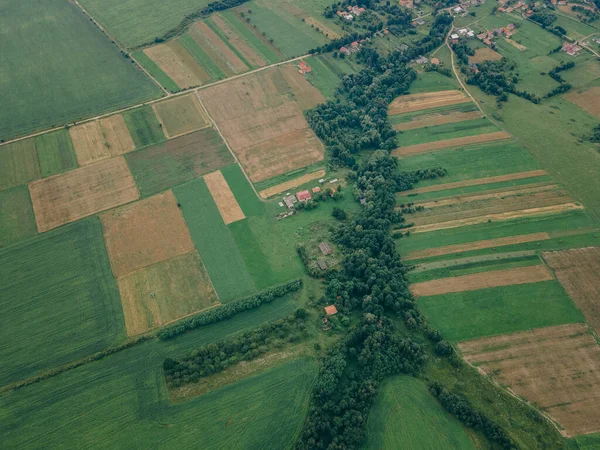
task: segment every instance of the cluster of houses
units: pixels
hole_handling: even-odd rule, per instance
[[[532,15],[533,11],[527,3],[520,1],[513,5],[506,6],[509,0],[498,0],[502,6],[498,7],[497,11],[506,13],[519,12],[523,13],[528,17]]]
[[[460,4],[452,8],[452,12],[456,15],[466,16],[469,13],[468,8],[471,6],[477,6],[485,4],[486,0],[466,0],[461,2],[460,3]]]
[[[572,56],[576,56],[581,52],[582,48],[576,43],[569,43],[565,42],[562,47],[562,51],[566,52],[568,55]]]
[[[352,6],[348,6],[346,11],[340,10],[342,11],[337,11],[337,15],[344,19],[348,21],[353,21],[354,17],[358,17],[364,13],[366,11],[364,7]]]
[[[420,56],[413,61],[418,64],[423,65],[430,63],[434,65],[439,65],[440,63],[439,59],[434,57],[430,59],[422,55]]]
[[[457,30],[457,32],[450,35],[450,38],[452,43],[456,43],[461,39],[471,39],[475,37],[475,33],[472,29],[467,27],[468,28],[462,28]]]
[[[477,38],[482,41],[486,45],[491,47],[493,44],[492,38],[503,36],[509,38],[517,32],[515,25],[511,23],[505,27],[499,28],[495,28],[488,32],[484,32],[477,35]]]
[[[367,38],[365,39],[361,39],[360,41],[356,41],[352,42],[349,46],[342,46],[339,50],[339,52],[347,56],[348,56],[359,51],[362,44],[371,38]]]
[[[298,67],[298,71],[300,74],[304,74],[309,73],[312,71],[312,68],[303,60],[299,62]]]
[[[298,191],[295,195],[288,193],[283,197],[283,201],[278,204],[282,207],[285,205],[289,209],[293,209],[295,204],[298,202],[307,202],[312,199],[311,191],[313,195],[321,192],[321,188],[318,186],[314,186],[310,191],[306,190]],[[340,181],[338,178],[333,178],[335,179],[329,180],[329,185]],[[325,183],[325,179],[320,179],[319,182],[321,184]],[[335,191],[335,189],[332,189],[332,196]]]

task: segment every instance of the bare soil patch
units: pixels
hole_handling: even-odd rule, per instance
[[[448,114],[438,114],[422,115],[415,118],[411,121],[394,125],[394,129],[404,131],[445,124],[460,122],[468,120],[471,120],[483,117],[480,111],[463,112],[455,111]]]
[[[411,260],[431,257],[455,253],[460,253],[475,250],[499,247],[517,244],[551,239],[549,234],[545,232],[524,235],[512,236],[508,237],[486,240],[477,241],[463,244],[458,244],[428,249],[409,253],[402,259],[407,260]]]
[[[251,65],[258,67],[262,67],[266,65],[266,61],[243,39],[238,34],[222,17],[220,14],[215,14],[210,17],[211,19],[216,26],[222,31],[234,48],[236,48]]]
[[[573,301],[584,314],[589,324],[600,334],[600,247],[595,247],[541,253],[543,257],[553,271]]]
[[[444,91],[403,95],[393,100],[389,107],[388,111],[389,115],[392,115],[417,111],[444,106],[470,102],[472,101],[461,91],[455,90]]]
[[[94,121],[72,127],[69,130],[78,163],[82,166],[104,159],[111,157],[110,149],[106,139],[103,134],[99,121]]]
[[[466,360],[475,365],[486,374],[490,374],[498,382],[508,387],[511,391],[535,404],[547,413],[563,427],[565,436],[572,436],[600,431],[600,417],[597,413],[597,406],[600,401],[600,348],[584,324],[569,324],[463,342],[458,345]]]
[[[552,275],[548,270],[545,265],[537,265],[503,270],[499,270],[434,280],[411,285],[410,289],[414,296],[427,296],[478,290],[495,287],[523,284],[552,280]]]
[[[528,48],[511,39],[507,38],[505,38],[505,41],[521,51],[523,51],[527,49]]]
[[[319,103],[324,103],[326,100],[322,93],[306,80],[306,78],[292,65],[288,64],[280,67],[281,72],[292,90],[295,100],[303,111],[309,109],[316,107]]]
[[[241,73],[246,71],[249,69],[246,65],[219,37],[205,22],[199,21],[192,26],[196,27],[206,38],[210,45],[218,51],[224,58],[231,68],[236,73]]]
[[[135,145],[129,132],[122,115],[118,114],[100,120],[100,124],[103,135],[109,146],[109,150],[112,156],[118,156],[129,152],[135,149]]]
[[[202,310],[219,304],[219,300],[197,251],[189,253],[146,267],[119,278],[118,283],[128,336],[137,335]]]
[[[502,131],[487,133],[478,135],[455,138],[408,146],[397,148],[392,153],[396,156],[407,156],[449,148],[460,146],[496,141],[510,138],[512,137],[509,133]]]
[[[209,190],[225,223],[228,224],[244,219],[245,215],[241,209],[221,171],[216,171],[205,176],[204,179]]]
[[[144,53],[149,57],[182,89],[200,85],[210,80],[210,76],[185,49],[177,40],[173,40],[165,44],[159,44],[155,46],[144,49]]]
[[[29,185],[38,231],[43,232],[108,209],[136,200],[139,196],[135,182],[123,158],[117,157],[61,174],[33,182]]]
[[[495,61],[503,59],[501,55],[489,47],[479,48],[475,51],[475,55],[469,57],[469,62],[477,64],[486,61]]]
[[[567,100],[575,104],[582,109],[595,117],[600,118],[600,87],[596,86],[586,90],[582,92],[570,92],[564,95]]]
[[[153,108],[158,119],[163,126],[163,130],[167,138],[173,138],[208,127],[209,123],[208,119],[203,111],[195,94],[191,94],[153,104]]]
[[[108,253],[113,273],[117,278],[150,265],[193,251],[194,247],[189,232],[172,191],[169,191],[101,215],[101,219]]]
[[[285,182],[279,184],[263,190],[259,192],[261,198],[267,198],[280,193],[284,192],[288,190],[302,185],[310,181],[319,179],[325,176],[325,170],[322,169],[315,172],[309,173]]]
[[[546,170],[534,170],[532,171],[515,173],[506,175],[497,176],[474,179],[435,185],[418,188],[402,192],[402,195],[408,195],[421,193],[441,191],[464,187],[489,184],[506,181],[510,181],[541,176],[547,175]]]

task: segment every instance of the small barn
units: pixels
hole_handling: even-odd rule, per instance
[[[305,190],[297,192],[296,196],[298,200],[298,201],[305,202],[306,202],[312,198],[310,193],[308,190]]]
[[[323,254],[324,255],[328,255],[332,253],[332,251],[328,243],[324,242],[322,242],[319,244],[319,248]]]

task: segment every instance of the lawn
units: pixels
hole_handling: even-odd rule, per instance
[[[151,106],[144,106],[123,113],[124,119],[137,149],[141,148],[164,141],[166,138],[159,122]]]
[[[494,125],[485,117],[480,119],[468,120],[460,122],[427,127],[404,131],[398,134],[398,142],[400,146],[406,146],[449,139],[459,138],[460,137],[471,136],[499,131],[498,127]]]
[[[0,358],[3,362],[0,372],[0,385],[34,375],[39,371],[83,357],[113,344],[124,337],[123,314],[115,281],[112,276],[104,244],[100,222],[95,218],[77,222],[0,251],[0,277],[3,281],[0,291],[0,303],[3,313],[0,320]]]
[[[55,132],[43,134],[35,137],[34,140],[38,154],[38,158],[42,177],[46,177],[54,175],[77,168],[78,166],[70,134],[66,128]]]
[[[74,3],[65,1],[49,2],[36,0],[28,2],[5,2],[0,19],[0,53],[2,57],[0,68],[0,91],[4,92],[0,111],[0,139],[6,139],[114,110],[160,96],[160,90],[143,72],[121,54],[116,46],[109,41],[81,12]]]
[[[36,234],[37,230],[29,191],[26,185],[22,185],[17,187],[0,191],[0,248],[5,247],[19,241]]]
[[[446,339],[453,341],[459,341],[532,329],[542,327],[570,323],[584,322],[584,317],[576,308],[558,281],[553,280],[542,282],[486,289],[418,298],[417,303],[433,326],[439,330]]]
[[[363,447],[364,449],[391,450],[404,449],[409,450],[466,449],[474,449],[475,447],[468,434],[459,421],[448,413],[429,392],[425,383],[419,379],[407,376],[397,376],[384,381],[369,414],[367,425],[367,439]]]

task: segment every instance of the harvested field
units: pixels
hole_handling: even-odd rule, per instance
[[[105,210],[136,200],[139,196],[135,182],[123,157],[115,157],[68,172],[33,182],[29,185],[38,231],[43,232]]]
[[[581,92],[573,91],[564,95],[564,98],[575,104],[582,109],[595,117],[600,118],[600,87],[596,86]]]
[[[523,51],[527,49],[528,48],[511,39],[507,38],[505,38],[505,41],[508,43],[521,51]]]
[[[217,49],[213,47],[207,38],[198,27],[192,25],[188,31],[188,34],[192,39],[206,54],[212,62],[214,62],[218,69],[222,72],[225,77],[230,77],[236,73],[230,66],[221,53],[217,51]]]
[[[77,160],[80,166],[82,166],[104,159],[111,157],[111,153],[108,145],[98,121],[93,121],[80,125],[78,125],[69,129]]]
[[[265,199],[272,196],[286,191],[293,188],[297,187],[306,183],[313,180],[319,179],[325,176],[325,170],[322,169],[315,172],[309,173],[304,175],[285,182],[260,191],[260,196]]]
[[[211,79],[209,75],[185,49],[177,40],[173,40],[165,44],[159,44],[155,46],[144,49],[144,53],[155,62],[166,75],[170,78],[182,89],[203,84]]]
[[[596,333],[600,334],[600,247],[595,247],[541,253],[543,257],[576,305],[584,314],[589,324],[595,329]]]
[[[517,244],[551,239],[550,235],[545,232],[524,235],[507,237],[503,238],[484,240],[462,244],[451,245],[423,250],[409,253],[402,259],[407,260],[411,260],[438,256],[455,253],[460,253],[468,251],[492,248]]]
[[[236,200],[227,182],[220,171],[217,171],[205,176],[204,179],[214,201],[226,225],[246,218],[244,214]]]
[[[113,273],[117,278],[150,265],[193,251],[194,247],[186,224],[172,191],[164,193],[103,214],[101,218],[108,253]]]
[[[496,214],[490,214],[482,216],[425,225],[414,227],[409,230],[413,233],[426,232],[466,226],[495,221],[502,221],[525,217],[550,214],[555,214],[573,210],[583,209],[583,206],[571,202],[566,204],[535,208]]]
[[[0,190],[20,185],[40,177],[40,167],[34,139],[26,139],[11,144],[0,146]]]
[[[136,335],[205,309],[219,304],[218,298],[213,288],[205,268],[197,251],[189,253],[166,260],[131,273],[119,279],[118,283],[128,336]]]
[[[304,76],[300,74],[294,65],[289,64],[280,67],[280,70],[292,90],[295,100],[303,111],[309,109],[315,108],[318,104],[326,102],[326,100],[322,93],[306,80]]]
[[[409,287],[414,296],[428,296],[485,289],[495,287],[523,284],[552,280],[552,276],[544,264],[535,266],[521,267],[511,269],[491,271],[429,281],[413,284]]]
[[[443,140],[426,143],[407,146],[395,149],[392,153],[395,156],[409,156],[426,152],[429,152],[453,147],[490,142],[511,138],[512,137],[509,133],[502,131],[482,134]]]
[[[388,114],[392,115],[417,111],[451,105],[470,102],[472,101],[461,91],[455,90],[442,91],[404,95],[393,100],[388,109]]]
[[[463,342],[458,345],[466,360],[475,365],[486,374],[490,374],[500,383],[518,395],[537,405],[561,425],[564,434],[570,436],[600,431],[600,417],[597,413],[597,406],[600,401],[600,348],[584,324],[570,324],[536,329],[529,331]]]
[[[496,61],[502,59],[502,55],[498,53],[489,47],[479,48],[475,51],[475,55],[469,57],[469,63],[474,64],[480,63],[486,61]]]
[[[394,125],[394,129],[404,131],[438,125],[454,123],[481,118],[482,116],[481,112],[477,111],[464,112],[454,111],[447,114],[440,114],[422,115],[415,117],[412,121],[401,123]]]
[[[122,115],[118,114],[100,120],[101,129],[105,138],[109,145],[109,149],[112,156],[118,156],[129,152],[135,149],[135,145],[130,134],[124,119]]]
[[[219,37],[205,22],[200,21],[195,23],[191,28],[195,28],[205,36],[209,44],[220,53],[231,68],[236,73],[241,73],[246,71],[249,69],[246,65]]]
[[[209,123],[208,119],[203,111],[195,94],[190,94],[154,104],[153,107],[157,117],[163,126],[162,128],[167,138],[172,138],[208,127]]]
[[[529,178],[546,175],[548,173],[544,170],[533,170],[531,171],[523,172],[497,176],[474,179],[435,185],[418,188],[402,192],[402,195],[409,195],[430,192],[440,191],[464,187],[481,185]]]
[[[213,14],[210,19],[223,33],[234,48],[236,48],[251,65],[257,67],[262,67],[266,65],[266,61],[243,39],[239,35],[223,18],[220,14]]]

